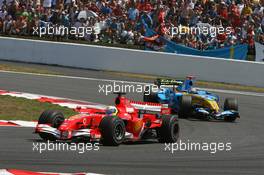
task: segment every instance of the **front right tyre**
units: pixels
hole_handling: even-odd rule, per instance
[[[147,86],[144,90],[143,99],[144,102],[149,102],[158,103],[157,97],[157,93],[153,92],[151,87]]]
[[[224,108],[225,112],[227,110],[233,110],[238,111],[238,104],[237,99],[231,98],[226,98],[224,104]]]
[[[224,111],[231,110],[238,111],[238,104],[237,99],[231,98],[226,98],[224,104]],[[233,122],[235,121],[237,117],[226,116],[224,119],[224,121],[229,122]]]

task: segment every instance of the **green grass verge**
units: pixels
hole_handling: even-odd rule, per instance
[[[19,97],[13,97],[5,95],[1,95],[0,98],[0,104],[1,108],[0,113],[0,120],[30,120],[28,121],[34,120],[38,120],[39,117],[42,112],[49,109],[62,111],[66,118],[77,113],[71,109],[57,105],[49,103],[43,103],[36,100],[31,100]]]

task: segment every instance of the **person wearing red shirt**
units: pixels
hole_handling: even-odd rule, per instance
[[[122,16],[123,15],[122,8],[118,3],[117,5],[113,10],[113,14],[116,16]]]
[[[225,2],[221,2],[219,9],[219,13],[218,14],[224,19],[228,19],[228,10],[225,4]]]
[[[163,7],[160,7],[160,9],[158,13],[158,19],[159,23],[164,23],[165,21],[165,15],[166,17],[165,11]]]
[[[137,9],[138,7],[139,11],[144,11],[149,12],[153,9],[151,3],[150,5],[149,1],[146,0],[145,2],[139,2],[137,5]]]
[[[229,16],[229,19],[231,23],[233,28],[236,28],[241,26],[241,21],[239,13],[239,11],[238,11],[233,8],[231,8],[231,12]]]
[[[250,25],[247,31],[247,41],[250,48],[254,48],[254,30],[252,25]]]
[[[94,12],[99,12],[99,10],[96,5],[97,4],[95,4],[91,2],[87,5],[88,9],[89,10],[90,10]]]
[[[235,1],[232,1],[232,3],[229,10],[230,11],[234,13],[239,15],[239,10],[235,3]]]
[[[221,34],[223,33],[217,35],[217,37],[218,43],[220,47],[224,47],[224,42],[226,41],[227,37],[225,33]]]

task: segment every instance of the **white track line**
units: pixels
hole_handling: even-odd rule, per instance
[[[104,174],[91,173],[87,173],[83,172],[79,173],[66,173],[50,172],[35,172],[31,171],[19,170],[15,170],[18,172],[14,174],[12,173],[10,173],[14,170],[4,169],[0,169],[0,175],[18,175],[22,173],[24,174],[28,172],[28,173],[32,174],[36,174],[47,175],[47,174],[54,175],[102,175]],[[11,172],[9,172],[10,170]]]
[[[110,79],[103,79],[87,77],[69,76],[62,75],[46,74],[32,73],[24,72],[20,72],[10,71],[0,70],[0,73],[18,74],[25,75],[30,75],[48,77],[52,77],[70,79],[88,80],[91,81],[108,82],[117,82],[122,83],[133,84],[148,85],[152,83],[137,82],[133,81],[126,81]],[[222,93],[231,94],[244,95],[251,96],[264,97],[264,93],[259,93],[242,91],[226,90],[217,89],[199,88],[200,89],[208,90],[209,91]]]

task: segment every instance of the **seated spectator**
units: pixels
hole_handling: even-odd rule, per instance
[[[138,19],[139,15],[139,10],[135,8],[134,4],[133,6],[130,7],[128,11],[128,18],[133,21],[136,21]]]
[[[79,28],[88,26],[93,28],[93,32],[82,38],[70,35],[64,37],[67,39],[78,39],[87,40],[91,42],[124,43],[122,44],[148,45],[156,50],[162,50],[162,39],[157,38],[150,42],[142,39],[146,31],[146,26],[156,32],[151,39],[155,36],[163,37],[174,42],[190,47],[201,50],[210,49],[214,49],[244,43],[249,44],[249,49],[254,48],[254,42],[258,41],[263,44],[264,20],[264,2],[260,0],[186,0],[120,0],[42,0],[5,0],[0,6],[0,34],[33,35],[33,27],[62,26],[70,28],[73,27]],[[195,27],[203,26],[212,27],[221,26],[225,28],[232,27],[232,32],[211,36],[208,34],[197,34],[193,32],[187,33],[183,35],[178,34],[173,36],[170,35],[170,27],[178,27],[181,25],[187,27]],[[89,15],[83,19],[78,19],[79,11],[85,11]]]

